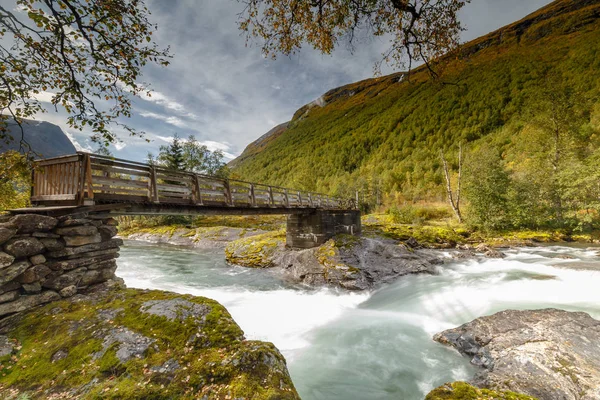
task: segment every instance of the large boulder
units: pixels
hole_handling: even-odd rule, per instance
[[[285,248],[285,236],[276,232],[242,239],[229,243],[225,250],[227,261],[233,264],[256,268],[277,268],[284,277],[290,281],[313,285],[327,285],[353,290],[367,290],[405,275],[422,273],[431,274],[435,272],[435,264],[442,262],[429,250],[415,250],[393,240],[364,238],[348,235],[339,235],[319,247],[305,250],[291,250]]]
[[[0,398],[60,399],[134,399],[273,399],[288,400],[299,399],[290,378],[284,358],[272,344],[245,340],[243,333],[224,307],[209,299],[156,291],[112,289],[77,295],[0,321],[0,345],[6,344],[4,367],[0,379]],[[60,292],[67,297],[72,295],[72,287],[66,287]]]
[[[52,230],[57,224],[58,220],[54,218],[46,216],[34,214],[15,215],[10,221],[10,223],[17,227],[19,234],[28,234],[36,232],[44,232]]]
[[[542,400],[600,400],[600,322],[581,312],[569,312],[553,309],[530,311],[505,311],[489,316],[480,318],[456,328],[445,331],[435,335],[434,340],[453,346],[461,353],[471,358],[472,363],[482,368],[472,382],[478,386],[496,390],[508,390],[529,395]]]

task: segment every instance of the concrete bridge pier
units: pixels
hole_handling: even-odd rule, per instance
[[[317,210],[310,213],[288,215],[287,220],[287,230],[286,243],[288,247],[302,249],[306,249],[320,246],[337,234],[348,234],[357,236],[361,234],[361,213],[357,210]]]

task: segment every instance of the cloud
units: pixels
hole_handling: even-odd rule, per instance
[[[187,128],[188,124],[178,117],[159,114],[151,112],[140,112],[139,114],[141,117],[157,119],[180,128]]]

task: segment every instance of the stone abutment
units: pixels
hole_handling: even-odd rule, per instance
[[[0,318],[49,302],[72,296],[94,285],[115,279],[116,263],[123,240],[114,238],[117,233],[117,221],[111,218],[99,219],[93,215],[81,214],[59,217],[52,217],[34,214],[17,215],[0,217]]]

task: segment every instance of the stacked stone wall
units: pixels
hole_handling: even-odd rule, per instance
[[[111,218],[101,219],[93,215],[81,214],[59,217],[52,217],[33,214],[0,217],[0,318],[11,314],[29,309],[35,306],[75,295],[93,285],[115,279],[116,261],[122,241],[114,237],[117,233],[117,221]]]

